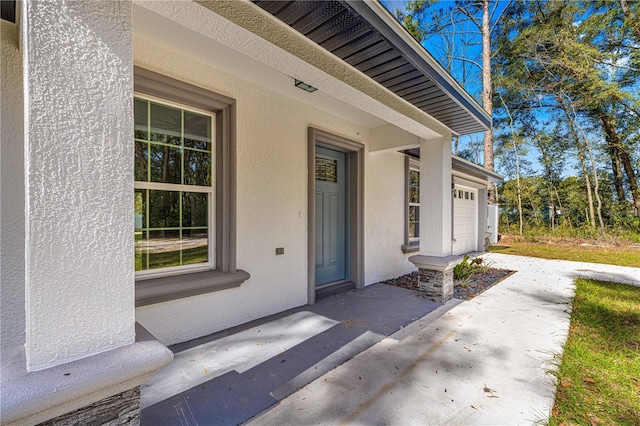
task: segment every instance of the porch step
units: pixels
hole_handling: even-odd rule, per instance
[[[342,283],[338,284],[316,290],[316,301],[339,294],[347,292],[351,290],[356,290],[355,282],[350,281]]]

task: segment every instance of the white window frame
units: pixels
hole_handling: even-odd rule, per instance
[[[215,229],[216,221],[214,202],[216,195],[216,127],[216,118],[215,113],[146,94],[134,92],[134,98],[145,100],[210,117],[211,121],[211,186],[204,186],[155,182],[134,181],[134,189],[151,190],[159,190],[179,192],[195,192],[208,194],[207,218],[208,242],[208,261],[201,263],[135,271],[136,280],[159,278],[189,273],[205,271],[215,269],[216,241]],[[147,226],[149,210],[147,205]]]
[[[405,160],[405,180],[404,187],[405,197],[404,201],[405,207],[405,218],[404,222],[405,234],[404,239],[405,241],[401,248],[404,253],[414,252],[419,250],[420,234],[416,237],[409,237],[410,221],[410,207],[415,206],[420,207],[420,203],[412,203],[410,200],[410,173],[412,170],[420,173],[420,160],[406,155]],[[417,223],[420,223],[419,217],[418,219]]]
[[[412,202],[409,195],[407,202],[407,206],[408,208],[407,213],[409,213],[411,207],[416,207],[420,208],[420,187],[418,184],[418,203]],[[410,161],[409,170],[407,176],[407,191],[409,191],[410,180],[409,176],[412,171],[416,172],[420,174],[419,166],[415,167]],[[408,234],[408,241],[411,243],[416,243],[420,241],[420,229],[418,224],[418,237],[412,237]],[[410,216],[411,215],[407,214],[407,219],[410,230]],[[415,222],[420,223],[419,216]]]

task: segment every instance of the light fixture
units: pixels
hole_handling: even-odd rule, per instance
[[[314,87],[307,84],[302,81],[295,79],[295,86],[301,89],[310,93],[314,92],[318,89]]]

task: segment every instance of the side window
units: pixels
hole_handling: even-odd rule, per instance
[[[408,219],[409,239],[410,241],[419,239],[420,235],[420,171],[410,167],[409,173],[408,184],[409,199],[408,202],[408,210],[409,214]]]
[[[213,232],[216,214],[211,207],[215,196],[213,179],[214,155],[212,134],[214,134],[215,114],[142,96],[136,96],[134,102],[135,126],[134,186],[135,230],[135,269],[138,276],[185,270],[214,268],[215,248]]]
[[[405,192],[406,196],[405,203],[405,234],[404,243],[401,248],[404,253],[417,251],[419,247],[420,229],[420,165],[417,159],[407,156],[405,160],[405,174],[406,178],[405,187]]]

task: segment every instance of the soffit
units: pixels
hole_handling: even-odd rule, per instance
[[[435,62],[421,46],[416,47],[405,40],[407,35],[402,35],[364,2],[335,0],[279,1],[251,0],[258,6],[329,52],[360,71],[390,91],[441,122],[457,134],[467,134],[484,131],[491,127],[491,119],[467,93],[460,89],[450,76],[438,71]]]
[[[460,173],[480,179],[487,182],[494,183],[501,182],[504,180],[503,176],[482,166],[473,163],[460,157],[453,155],[452,158],[452,170]],[[418,159],[420,158],[420,148],[412,148],[401,152],[413,158]]]

